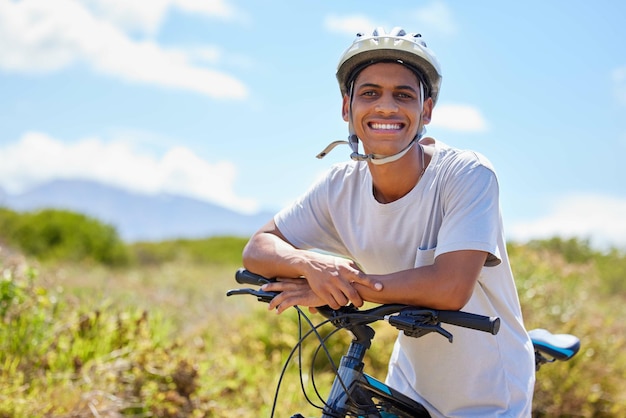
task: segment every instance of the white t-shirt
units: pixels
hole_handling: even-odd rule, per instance
[[[490,253],[471,298],[462,310],[483,315],[501,317],[501,328],[496,336],[455,326],[445,326],[454,336],[453,344],[435,332],[416,339],[399,334],[390,360],[387,384],[424,404],[433,417],[530,417],[534,378],[534,350],[524,326],[518,297],[507,256],[500,212],[497,178],[489,162],[476,152],[457,150],[436,140],[434,155],[421,180],[407,195],[391,203],[381,204],[373,196],[372,179],[366,162],[349,162],[336,165],[302,197],[275,216],[276,225],[292,245],[306,249],[319,249],[351,258],[368,274],[385,274],[432,264],[439,254],[459,250],[478,250]]]

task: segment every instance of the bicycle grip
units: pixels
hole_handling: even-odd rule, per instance
[[[261,286],[272,281],[262,276],[251,272],[243,268],[241,268],[236,271],[235,277],[236,281],[241,284],[247,284]]]
[[[495,336],[498,332],[500,327],[500,318],[496,317],[491,317],[460,311],[438,311],[438,318],[441,322],[490,333]]]

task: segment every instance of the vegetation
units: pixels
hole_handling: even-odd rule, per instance
[[[237,264],[245,241],[235,237],[217,237],[198,240],[183,239],[161,242],[152,242],[136,243],[130,246],[125,245],[113,227],[84,215],[64,210],[48,209],[31,212],[19,213],[0,207],[0,238],[7,244],[17,248],[26,255],[34,257],[41,261],[74,262],[93,262],[111,267],[124,267],[132,264],[149,265],[156,265],[174,261],[187,261],[193,263],[219,263]]]
[[[626,284],[625,279],[626,258],[622,252],[615,250],[605,253],[594,251],[586,241],[554,239],[544,241],[534,241],[526,245],[511,245],[509,249],[527,328],[546,328],[559,333],[569,333],[577,335],[581,340],[581,352],[569,362],[548,365],[538,372],[534,404],[538,416],[564,416],[607,417],[626,416],[626,324],[622,319],[626,313]],[[620,283],[615,279],[619,274],[622,279]]]
[[[214,237],[206,239],[196,240],[183,239],[161,242],[147,242],[134,244],[131,248],[135,259],[139,264],[146,265],[159,265],[165,263],[185,260],[191,263],[199,263],[236,265],[241,262],[241,253],[246,240],[234,237]]]
[[[89,219],[68,213],[22,214],[0,210],[0,310],[0,417],[249,417],[268,416],[283,363],[296,342],[298,322],[294,311],[278,316],[270,314],[252,297],[225,298],[226,289],[237,286],[233,279],[245,240],[231,237],[124,245],[109,228]],[[583,344],[580,353],[570,362],[546,365],[537,374],[534,408],[535,417],[603,417],[626,416],[626,324],[622,319],[626,313],[626,255],[617,249],[602,252],[592,249],[586,241],[556,239],[508,245],[527,328],[544,327],[554,332],[578,334]],[[302,398],[296,358],[287,368],[278,399],[280,417],[299,411],[306,416],[319,414]],[[369,360],[368,371],[382,379],[395,334],[392,328],[377,323],[377,334]],[[315,365],[315,381],[324,394],[332,377],[327,365],[320,360]],[[311,338],[303,358],[305,385],[312,399],[309,359],[317,345]],[[340,333],[332,338],[328,349],[337,358],[350,338]],[[52,236],[55,229],[58,238],[45,240],[37,235]],[[95,254],[119,254],[106,257]]]
[[[80,261],[89,260],[111,266],[126,265],[129,260],[129,253],[114,228],[84,215],[62,210],[50,209],[19,214],[8,209],[0,208],[0,236],[10,245],[18,247],[25,253],[41,260],[49,260]]]

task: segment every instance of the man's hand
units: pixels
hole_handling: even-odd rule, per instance
[[[350,260],[329,255],[319,254],[308,262],[306,273],[304,277],[307,281],[312,291],[328,305],[334,310],[351,302],[358,307],[362,306],[364,301],[359,293],[354,286],[354,284],[359,284],[380,292],[383,287],[382,283],[369,278],[366,274],[362,272],[354,262]]]
[[[350,302],[358,307],[363,306],[364,300],[354,286],[357,283],[377,291],[383,290],[382,284],[370,278],[359,269],[353,261],[328,255],[317,254],[309,263],[309,269],[304,277],[295,279],[279,278],[277,282],[264,285],[262,289],[268,291],[282,292],[270,303],[270,309],[277,309],[279,314],[289,307],[297,305],[312,307],[327,305],[333,309],[338,309]]]
[[[275,282],[264,285],[260,288],[265,291],[281,292],[273,298],[269,305],[269,310],[275,310],[280,314],[290,307],[297,306],[307,306],[313,308],[327,304],[312,291],[307,281],[303,278],[293,279],[280,278]]]

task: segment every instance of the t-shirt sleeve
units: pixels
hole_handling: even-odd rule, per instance
[[[491,167],[482,163],[479,157],[452,169],[441,192],[444,203],[442,224],[438,236],[438,242],[435,256],[449,252],[461,250],[473,250],[484,251],[489,254],[484,266],[494,266],[500,264],[501,259],[498,247],[498,239],[501,232],[501,223],[499,201],[499,188],[497,178]]]
[[[333,223],[330,209],[332,193],[330,184],[333,176],[339,174],[332,171],[312,185],[308,191],[294,202],[277,213],[274,218],[275,224],[288,241],[297,248],[306,249],[318,249],[339,254],[345,253],[345,248],[341,243]]]

